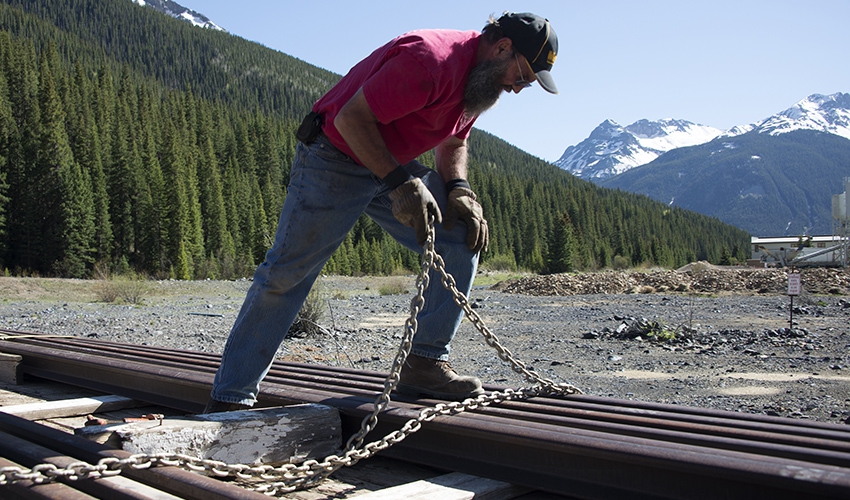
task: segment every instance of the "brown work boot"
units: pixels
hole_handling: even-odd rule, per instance
[[[413,396],[430,396],[438,399],[455,400],[461,400],[479,395],[484,393],[480,380],[472,376],[459,376],[448,362],[410,354],[407,358],[400,374],[400,380],[396,389],[400,393]]]
[[[220,401],[210,398],[205,408],[202,413],[205,414],[222,412],[246,410],[252,409],[250,405],[238,403],[229,403]]]

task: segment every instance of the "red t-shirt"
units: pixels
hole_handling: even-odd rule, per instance
[[[466,80],[476,61],[480,33],[476,31],[420,30],[402,35],[376,50],[359,63],[313,106],[313,110],[324,115],[324,132],[337,148],[360,163],[334,126],[333,121],[341,107],[362,87],[367,102],[379,121],[379,129],[389,150],[400,164],[405,164],[453,136],[466,139],[476,118],[464,114],[463,96]]]

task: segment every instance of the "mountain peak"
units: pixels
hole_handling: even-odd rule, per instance
[[[195,26],[221,31],[226,31],[202,14],[184,7],[173,1],[169,0],[130,0],[141,6],[147,6],[167,15],[190,23]]]
[[[797,130],[815,130],[834,134],[850,139],[850,93],[836,93],[831,95],[813,94],[798,102],[793,106],[756,124],[753,128],[761,133],[776,135]]]
[[[707,143],[720,136],[737,136],[753,131],[775,135],[800,130],[812,130],[829,133],[850,139],[850,93],[836,93],[831,95],[813,94],[798,102],[792,107],[756,123],[736,126],[727,131],[678,119],[640,120],[624,127],[609,119],[595,128],[588,138],[577,145],[568,147],[555,165],[587,180],[599,181],[653,161],[662,154],[673,149]]]
[[[684,120],[670,119],[662,119],[655,121],[641,119],[624,128],[608,118],[594,130],[587,139],[578,145],[569,147],[555,165],[585,179],[601,180],[652,161],[663,153],[672,149],[705,143],[720,135],[723,131]]]
[[[622,134],[624,131],[623,127],[609,119],[603,122],[592,131],[589,137],[600,140],[612,139]]]

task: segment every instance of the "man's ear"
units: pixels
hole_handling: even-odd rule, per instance
[[[505,57],[506,51],[508,54],[512,53],[512,48],[513,44],[511,38],[503,37],[494,44],[489,50],[490,58],[495,59]]]
[[[496,48],[498,51],[497,55],[501,55],[502,52],[507,51],[512,51],[512,41],[509,37],[504,37],[496,43]]]

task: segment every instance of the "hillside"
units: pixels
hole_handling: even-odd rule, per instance
[[[0,266],[13,273],[82,277],[109,270],[175,278],[237,277],[250,274],[269,246],[284,197],[295,146],[292,129],[313,102],[340,77],[282,53],[215,30],[198,28],[124,0],[38,1],[11,0],[0,6],[0,232]],[[746,233],[712,218],[665,206],[646,197],[599,188],[519,150],[493,136],[476,130],[470,140],[470,181],[478,193],[491,227],[491,249],[483,258],[488,265],[552,272],[639,263],[677,267],[692,260],[746,259],[749,241]],[[417,267],[417,259],[364,216],[324,270],[336,274],[385,274]],[[433,165],[431,154],[421,160]]]
[[[712,216],[757,235],[771,235],[832,234],[831,197],[843,190],[843,179],[849,173],[850,140],[836,135],[806,130],[800,130],[779,135],[761,134],[755,131],[735,137],[722,137],[703,145],[673,150],[663,155],[653,162],[600,182],[603,186],[645,194],[661,202]]]

